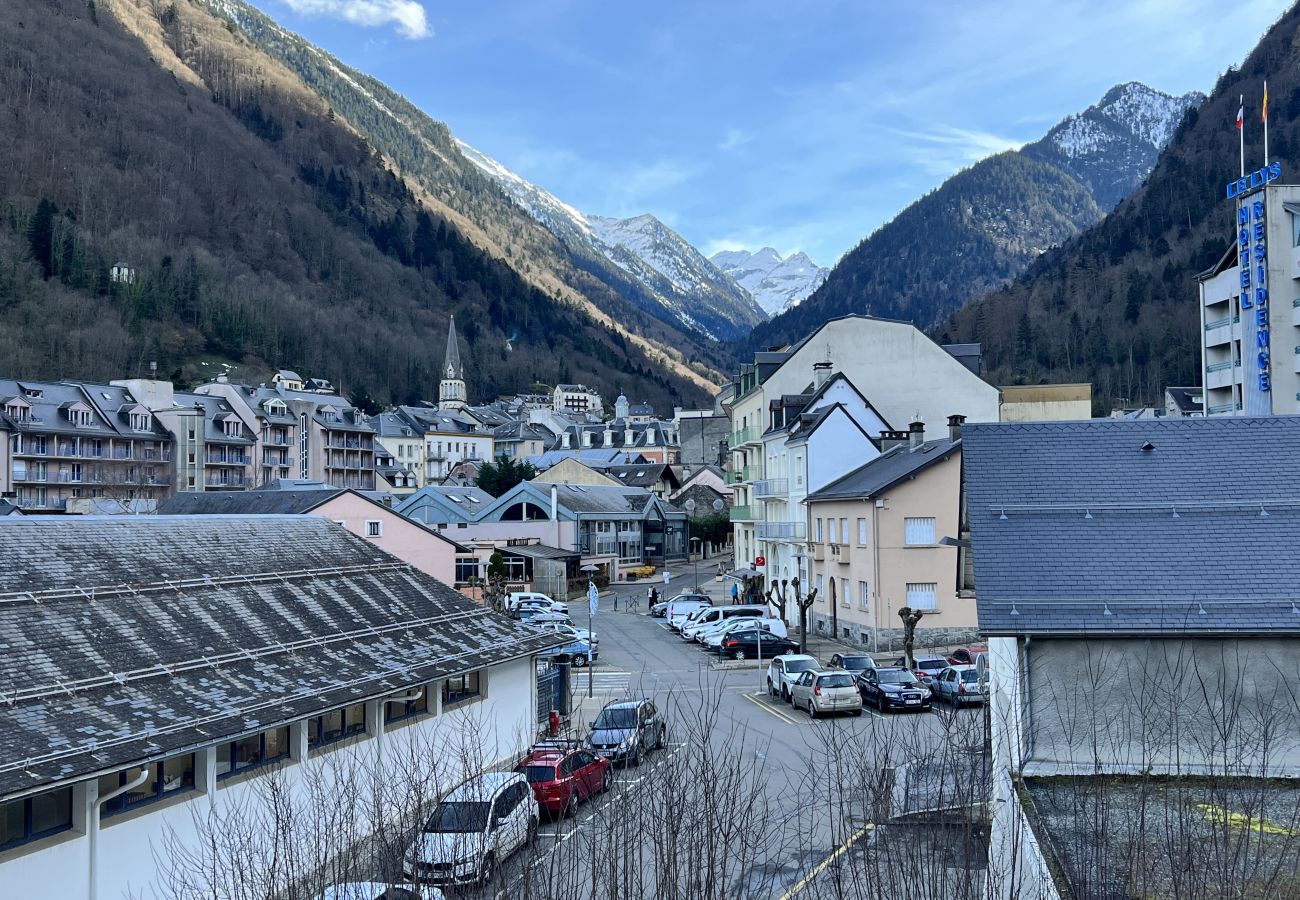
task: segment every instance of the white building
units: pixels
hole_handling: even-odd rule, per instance
[[[537,721],[536,653],[555,641],[486,612],[467,599],[327,519],[310,516],[10,517],[0,527],[0,551],[29,565],[0,573],[0,678],[5,702],[0,705],[0,893],[7,897],[110,898],[169,895],[167,878],[184,853],[211,853],[211,829],[249,828],[247,848],[269,844],[269,817],[254,834],[250,821],[275,801],[316,818],[310,794],[340,781],[356,802],[335,835],[301,826],[285,837],[310,865],[324,850],[317,840],[361,841],[380,822],[410,817],[472,770],[512,762],[534,735]],[[284,788],[279,801],[264,786]]]
[[[598,415],[602,412],[602,399],[600,394],[587,386],[580,384],[560,384],[555,387],[552,397],[552,410],[557,413],[570,414],[584,414],[588,413]]]
[[[1202,343],[1202,382],[1206,415],[1274,415],[1300,412],[1300,195],[1300,186],[1264,183],[1281,175],[1280,164],[1256,174],[1261,184],[1244,192],[1228,192],[1236,210],[1236,232],[1232,247],[1215,266],[1198,276]]]

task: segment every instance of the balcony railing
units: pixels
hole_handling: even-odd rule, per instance
[[[1207,412],[1212,415],[1221,414],[1243,409],[1240,403],[1228,403],[1227,404],[1217,405],[1208,407]]]
[[[754,507],[747,505],[731,507],[729,515],[730,521],[735,522],[750,522],[756,519]]]
[[[788,495],[788,479],[781,478],[756,481],[752,488],[754,497],[761,499],[783,498]]]
[[[756,537],[761,540],[775,540],[804,541],[806,534],[806,523],[799,521],[766,521],[757,523],[756,530]]]
[[[209,454],[206,458],[206,462],[210,464],[227,465],[245,465],[249,463],[250,457],[244,454],[228,453],[230,454]]]
[[[210,487],[229,487],[240,488],[244,487],[249,483],[245,478],[225,478],[209,476],[205,481],[205,484]]]
[[[740,484],[750,482],[759,478],[762,474],[761,467],[756,465],[752,465],[739,468],[727,473],[726,481],[730,484]]]
[[[1212,364],[1211,364],[1206,367],[1206,372],[1215,372],[1233,368],[1234,362],[1231,360],[1221,362]],[[1240,365],[1239,361],[1236,365]]]
[[[732,433],[730,442],[730,446],[733,448],[752,443],[758,443],[761,433],[757,427],[753,426],[747,426],[739,429]]]

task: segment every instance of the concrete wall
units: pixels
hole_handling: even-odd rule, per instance
[[[343,494],[314,509],[314,514],[344,523],[344,527],[383,550],[450,586],[455,585],[455,565],[456,551],[452,544],[391,509],[373,503],[355,494]],[[369,537],[365,524],[371,520],[381,521],[381,536]]]
[[[307,799],[308,788],[339,785],[332,798],[354,787],[363,802],[373,797],[360,782],[373,777],[390,784],[409,777],[413,760],[422,760],[429,777],[425,785],[401,785],[419,791],[430,801],[465,778],[468,770],[512,765],[536,734],[536,696],[533,660],[525,659],[493,667],[488,674],[484,700],[432,715],[372,728],[366,736],[334,744],[307,755],[305,735],[296,743],[303,751],[295,760],[277,767],[278,775],[252,774],[216,781],[214,751],[205,751],[196,771],[197,790],[103,820],[97,838],[98,899],[169,895],[153,855],[167,847],[164,835],[171,831],[180,845],[194,850],[206,832],[205,820],[247,822],[267,806],[265,786],[273,780],[286,786],[297,809],[319,816],[324,813]],[[56,897],[65,900],[90,896],[91,840],[84,832],[73,831],[0,854],[0,897]],[[377,823],[365,808],[348,822],[353,837],[364,838]],[[95,796],[95,782],[74,794],[74,808],[88,809]],[[410,811],[409,790],[404,801],[395,795],[385,818],[395,815],[399,805]],[[382,723],[381,704],[375,700],[368,711],[369,721]],[[310,840],[310,825],[298,832]],[[256,844],[255,833],[246,837]]]
[[[1023,725],[1028,745],[1026,774],[1171,772],[1252,775],[1300,775],[1300,642],[1294,638],[1194,638],[1096,639],[1035,639],[1028,645],[1027,708]]]
[[[1091,383],[1009,386],[1002,387],[1001,421],[1008,422],[1041,421],[1068,421],[1089,419],[1092,415]]]

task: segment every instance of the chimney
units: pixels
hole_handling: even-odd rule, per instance
[[[824,361],[813,364],[814,382],[814,390],[820,389],[829,378],[832,372],[832,363],[828,361]]]
[[[949,440],[955,442],[961,438],[962,426],[966,417],[961,415],[949,415],[948,420]]]
[[[556,484],[552,484],[550,492],[550,517],[553,522],[558,521],[558,488]]]
[[[882,454],[896,447],[906,444],[908,440],[908,433],[899,431],[886,430],[881,432],[880,437],[880,447]]]
[[[909,426],[909,433],[908,433],[910,449],[914,450],[921,446],[924,441],[924,424],[920,421],[913,421]]]

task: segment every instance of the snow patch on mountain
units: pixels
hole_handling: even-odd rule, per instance
[[[765,247],[754,253],[745,250],[719,251],[710,258],[711,262],[749,292],[768,315],[776,315],[797,305],[813,293],[826,279],[830,269],[819,266],[801,251],[784,258],[773,248]]]
[[[1049,134],[1049,139],[1065,157],[1079,158],[1125,140],[1143,143],[1158,151],[1168,143],[1187,109],[1199,105],[1204,99],[1204,95],[1194,92],[1175,97],[1135,81],[1113,87],[1098,103],[1081,113],[1069,116]]]

